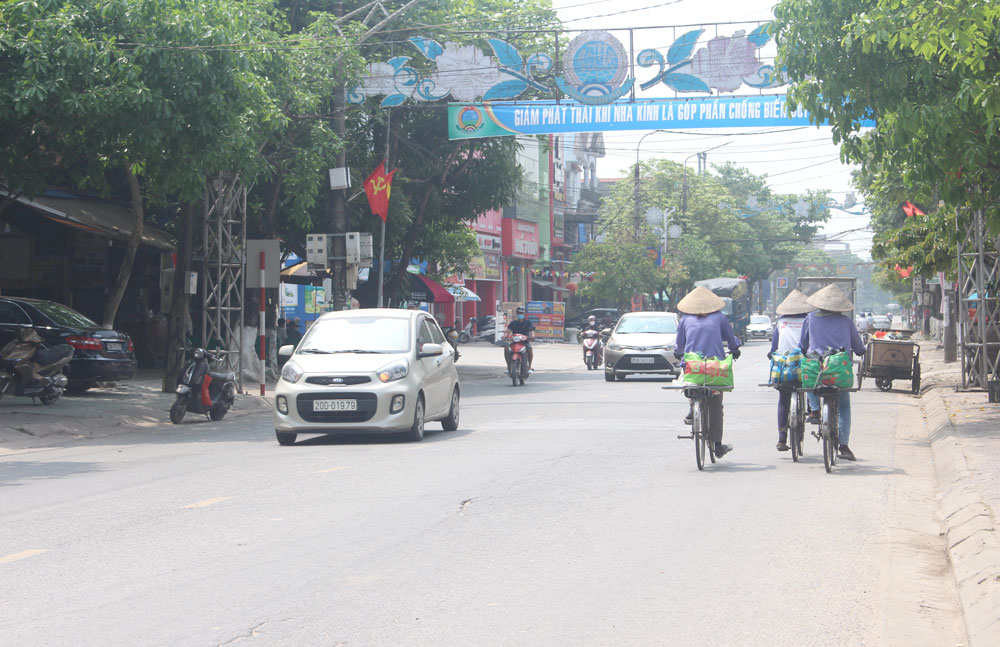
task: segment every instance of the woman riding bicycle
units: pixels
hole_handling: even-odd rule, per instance
[[[677,308],[683,315],[678,326],[674,354],[677,359],[683,358],[684,353],[693,352],[700,353],[706,357],[725,358],[723,342],[727,344],[734,360],[740,357],[740,342],[735,336],[728,320],[721,311],[725,306],[724,300],[705,287],[699,286],[678,302]],[[721,392],[708,397],[710,433],[710,439],[714,444],[714,455],[720,458],[731,450],[733,446],[722,444],[723,432],[723,396]],[[692,415],[690,412],[685,419],[685,424],[691,424]]]
[[[796,351],[801,351],[801,333],[806,315],[816,308],[807,303],[807,296],[798,289],[793,289],[776,309],[779,318],[776,323],[768,359],[775,353],[787,354]],[[779,388],[779,395],[777,412],[778,424],[777,451],[788,451],[787,437],[789,424],[789,412],[793,388]],[[797,386],[796,382],[787,386],[792,387]]]
[[[818,309],[807,316],[802,328],[801,341],[803,353],[817,352],[822,354],[832,350],[850,349],[856,355],[861,356],[865,355],[865,346],[853,321],[842,313],[852,311],[854,306],[841,289],[831,283],[808,298],[806,303]],[[839,457],[852,461],[857,459],[848,446],[851,420],[850,393],[846,390],[839,393],[838,416]],[[818,422],[819,397],[809,392],[809,408],[817,412],[815,416],[811,412],[809,422]]]

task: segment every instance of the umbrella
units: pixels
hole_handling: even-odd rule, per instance
[[[432,303],[453,303],[456,298],[451,293],[439,284],[431,279],[423,275],[409,273],[410,287],[410,297],[412,301]]]
[[[480,302],[481,300],[477,294],[468,288],[464,286],[456,284],[448,284],[444,286],[446,290],[454,296],[457,301]]]

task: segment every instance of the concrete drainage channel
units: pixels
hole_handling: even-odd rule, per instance
[[[960,440],[952,423],[948,406],[939,387],[930,389],[921,397],[921,406],[925,414],[935,465],[938,486],[940,514],[947,539],[948,555],[954,571],[970,647],[984,647],[998,644],[1000,633],[1000,537],[995,529],[993,513],[976,486]]]

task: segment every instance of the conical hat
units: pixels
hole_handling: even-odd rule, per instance
[[[780,304],[776,307],[776,313],[780,316],[805,314],[815,309],[814,307],[807,302],[807,297],[804,293],[797,289],[793,289]]]
[[[725,307],[725,301],[710,290],[702,286],[698,286],[678,302],[677,309],[683,313],[697,315],[706,315],[721,310]]]
[[[830,284],[818,291],[807,299],[807,303],[819,309],[837,312],[845,312],[853,310],[854,306],[840,288],[834,284]]]

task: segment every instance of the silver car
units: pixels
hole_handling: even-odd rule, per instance
[[[627,374],[644,374],[661,375],[673,379],[680,375],[679,362],[673,354],[675,348],[678,319],[676,314],[661,312],[634,312],[623,315],[616,325],[604,349],[605,371],[606,381],[624,380]]]
[[[457,430],[459,422],[460,388],[452,349],[434,318],[421,311],[389,309],[363,309],[324,314],[314,322],[296,347],[284,346],[279,351],[279,357],[288,357],[275,390],[275,432],[280,445],[294,444],[298,434],[330,434],[344,432],[404,432],[410,440],[418,441],[423,438],[425,421],[440,420],[445,431]]]
[[[749,324],[747,326],[747,336],[750,338],[762,338],[770,340],[773,332],[773,325],[771,319],[766,315],[751,315]]]

